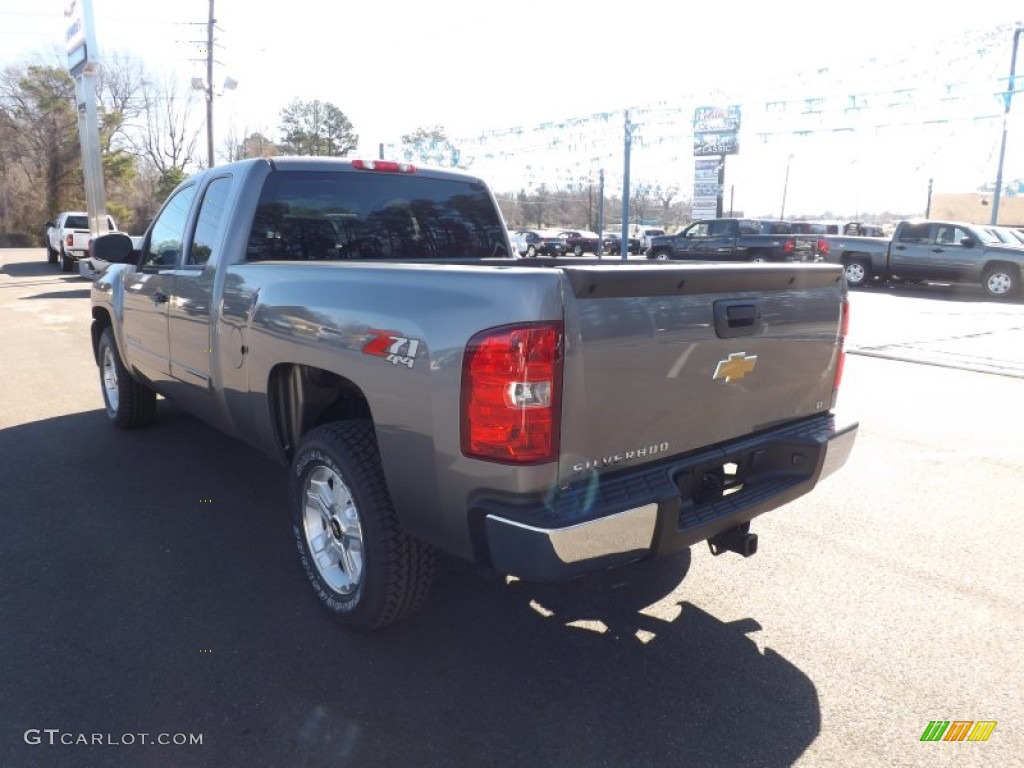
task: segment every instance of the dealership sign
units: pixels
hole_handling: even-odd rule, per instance
[[[694,155],[700,157],[738,154],[739,148],[738,134],[741,120],[741,109],[739,105],[717,107],[707,106],[696,108],[693,121]]]

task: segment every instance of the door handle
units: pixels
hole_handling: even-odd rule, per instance
[[[944,249],[936,247],[932,249],[932,252],[936,253],[940,253],[944,251]]]
[[[152,298],[155,304],[161,304],[166,303],[169,299],[169,295],[163,292],[158,290],[152,294]]]
[[[901,245],[897,246],[894,246],[895,251],[896,250],[901,250],[899,251],[905,250],[906,247]]]

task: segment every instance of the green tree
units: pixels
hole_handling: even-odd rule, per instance
[[[67,72],[55,66],[31,65],[25,68],[8,68],[0,77],[0,108],[3,112],[8,138],[0,150],[4,154],[5,184],[16,184],[15,176],[27,177],[30,183],[26,191],[37,205],[40,219],[69,207],[79,207],[84,199],[84,189],[79,182],[81,161],[78,138],[74,82]],[[17,222],[24,231],[33,231],[38,224],[34,222]]]
[[[338,107],[330,103],[317,100],[303,101],[296,99],[281,111],[281,130],[284,137],[282,150],[289,154],[319,156],[345,156],[357,146],[358,140],[351,122]]]

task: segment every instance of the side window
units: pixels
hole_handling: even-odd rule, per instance
[[[201,201],[195,231],[186,266],[204,266],[212,259],[216,263],[215,252],[219,244],[220,224],[232,183],[232,176],[224,176],[215,179],[207,185],[204,195]]]
[[[900,233],[899,242],[920,243],[930,242],[929,231],[929,224],[924,223],[920,224],[910,224],[903,227]]]
[[[685,237],[689,238],[706,237],[708,234],[708,226],[706,222],[702,222],[687,230]]]
[[[959,245],[962,238],[966,236],[966,232],[962,229],[953,225],[946,224],[937,226],[935,243],[945,245]]]
[[[148,248],[143,258],[142,268],[170,269],[175,266],[182,249],[186,222],[191,205],[196,193],[196,186],[193,184],[178,191],[165,205],[153,224]]]
[[[730,233],[730,222],[719,220],[710,222],[708,226],[707,233],[709,237],[719,237],[728,236]]]

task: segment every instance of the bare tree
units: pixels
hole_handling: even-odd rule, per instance
[[[191,118],[192,110],[197,100],[194,90],[187,90],[184,95],[180,95],[178,82],[173,76],[165,75],[157,82],[147,80],[141,95],[144,111],[144,123],[136,139],[136,151],[161,174],[181,172],[194,161],[200,130]]]

